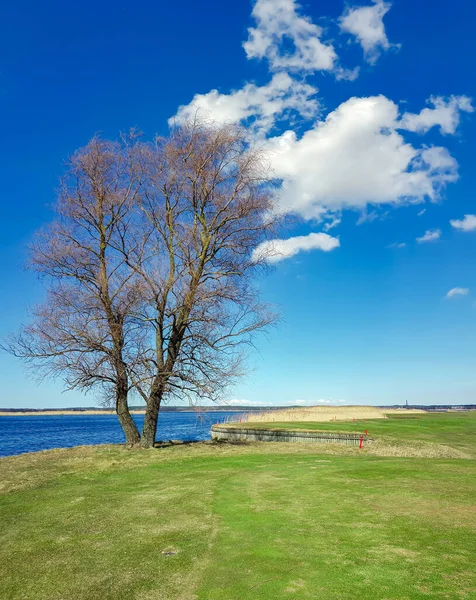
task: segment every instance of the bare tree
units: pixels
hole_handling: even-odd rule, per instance
[[[140,246],[140,256],[123,247],[125,259],[138,273],[148,290],[143,319],[152,330],[150,338],[155,341],[144,353],[139,372],[130,374],[147,406],[141,445],[147,447],[154,442],[161,401],[170,396],[217,399],[225,387],[243,372],[243,347],[251,342],[253,334],[274,322],[275,316],[266,305],[259,302],[253,276],[258,266],[252,251],[273,232],[275,222],[268,164],[263,151],[249,147],[245,132],[234,126],[215,127],[200,121],[192,121],[174,129],[167,139],[158,138],[148,149],[148,176],[141,202],[146,240]]]
[[[115,398],[115,407],[129,445],[153,446],[161,403],[171,397],[188,398],[191,403],[220,398],[227,386],[245,371],[244,348],[256,332],[264,329],[276,320],[274,314],[258,300],[254,276],[260,264],[252,252],[274,232],[273,193],[266,157],[261,150],[250,147],[244,132],[235,126],[219,126],[198,120],[173,128],[169,136],[148,144],[133,139],[115,143],[95,139],[73,157],[60,194],[57,219],[37,240],[32,251],[32,266],[52,280],[47,301],[35,310],[34,320],[10,344],[10,350],[48,373],[64,377],[69,387],[87,389],[100,387]],[[142,435],[138,432],[127,406],[131,391],[140,395],[147,405]]]

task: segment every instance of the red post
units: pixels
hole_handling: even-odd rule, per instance
[[[362,449],[363,445],[363,435],[360,436],[359,448]]]

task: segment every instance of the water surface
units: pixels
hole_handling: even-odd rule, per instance
[[[0,416],[0,456],[5,456],[50,449],[71,447],[79,445],[93,445],[109,443],[123,443],[125,438],[116,415],[51,415],[45,416],[37,415],[35,416]],[[198,416],[196,412],[165,412],[160,415],[157,440],[201,440],[210,439],[210,428],[212,424],[223,421],[235,412],[203,412]],[[132,415],[140,430],[142,428],[144,415]]]

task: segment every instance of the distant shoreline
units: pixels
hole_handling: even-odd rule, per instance
[[[4,411],[0,410],[0,416],[45,416],[78,415],[114,415],[116,411],[112,410],[61,410],[56,410],[53,409],[49,410],[12,410]],[[131,414],[144,414],[146,410],[139,411],[134,409]]]
[[[114,408],[110,410],[102,409],[56,409],[42,409],[36,410],[18,409],[4,410],[0,409],[0,416],[81,416],[90,415],[116,415]],[[183,412],[244,412],[244,409],[240,408],[208,407],[203,407],[199,409],[185,408],[163,408],[161,412],[172,412],[176,413]],[[143,409],[131,409],[129,413],[136,415],[145,414],[145,408]],[[257,410],[256,408],[246,409],[247,410]]]
[[[0,409],[0,417],[7,416],[41,416],[112,415],[116,414],[114,409],[105,409],[84,407],[84,408],[35,409],[9,408]],[[263,412],[286,409],[309,408],[309,407],[291,405],[261,406],[231,406],[218,405],[216,406],[188,407],[174,406],[165,406],[161,408],[161,412],[169,412],[174,413],[187,412],[198,412],[202,413],[213,412],[235,412],[240,413],[259,412]],[[406,409],[418,409],[430,412],[469,410],[476,410],[476,404],[470,404],[462,405],[453,404],[451,405],[411,405],[406,406],[398,405],[376,406],[372,405],[373,408],[384,410],[398,409],[403,415]],[[145,414],[145,407],[130,407],[130,414],[137,415]],[[351,408],[356,405],[347,405],[347,408]]]

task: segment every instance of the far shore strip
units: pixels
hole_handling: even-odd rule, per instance
[[[0,416],[44,416],[55,415],[59,416],[64,415],[115,415],[115,410],[49,410],[27,411],[0,411]],[[145,409],[143,410],[130,410],[131,414],[145,414]]]
[[[0,410],[0,416],[60,416],[65,415],[69,416],[80,415],[115,415],[116,413],[114,409],[106,410],[97,409],[73,410],[52,409],[38,410]],[[214,412],[242,412],[242,409],[234,408],[228,409],[218,409]],[[134,409],[130,410],[130,414],[145,414],[145,408],[143,409]],[[197,412],[197,409],[190,408],[189,410],[171,411],[164,411],[176,414],[176,413],[187,412]],[[213,412],[209,410],[205,410],[202,412]]]
[[[399,409],[391,408],[385,409],[372,406],[332,406],[327,406],[296,407],[280,409],[272,409],[262,412],[255,409],[247,413],[245,409],[229,408],[233,412],[242,412],[243,416],[240,422],[249,422],[296,421],[313,421],[322,422],[335,420],[344,421],[359,419],[381,419],[393,414],[424,413],[419,409]],[[114,409],[60,410],[51,409],[37,410],[14,410],[8,411],[0,409],[0,416],[38,416],[115,415]],[[145,414],[145,409],[132,409],[130,414]]]

